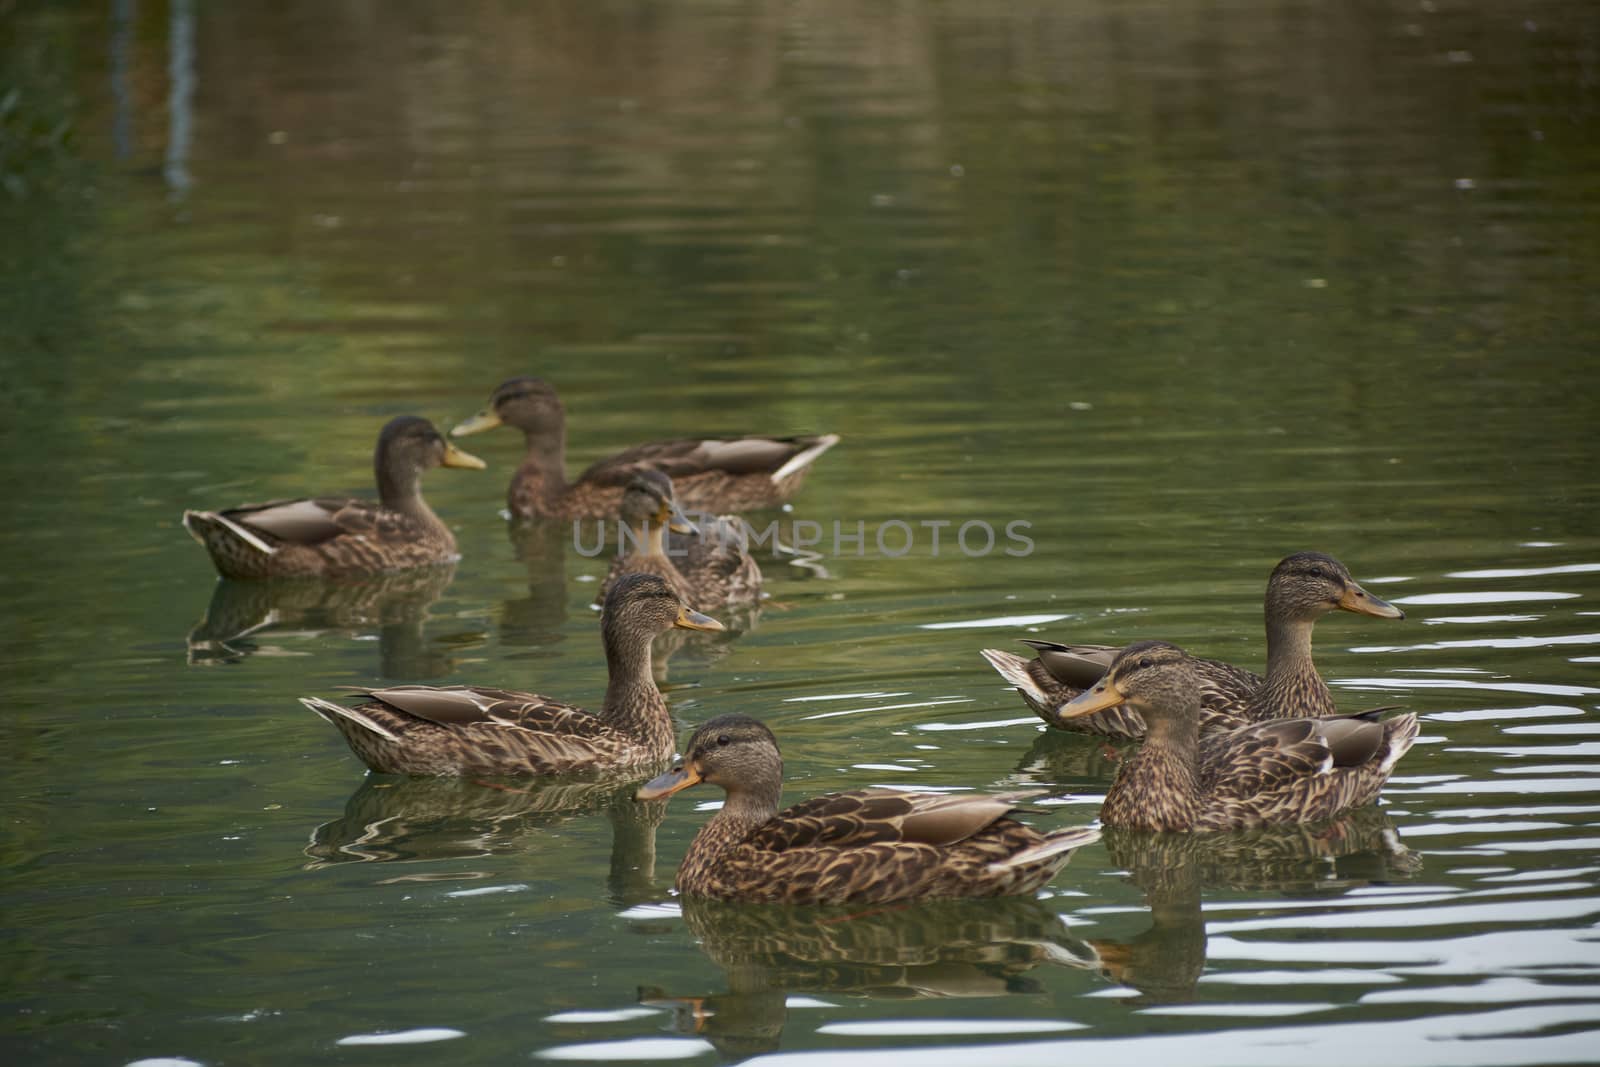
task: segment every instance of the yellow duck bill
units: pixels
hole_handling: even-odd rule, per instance
[[[1072,719],[1102,711],[1126,703],[1126,695],[1107,679],[1101,681],[1060,707],[1057,713],[1060,719]]]
[[[443,466],[452,468],[482,470],[486,468],[486,462],[480,458],[457,447],[446,441],[444,457],[441,462]]]
[[[726,630],[724,626],[720,621],[684,606],[680,608],[678,616],[672,625],[676,628],[712,632],[716,632]]]
[[[1350,612],[1388,619],[1402,619],[1406,617],[1402,609],[1368,592],[1361,586],[1351,582],[1337,603],[1338,608]]]
[[[664,798],[701,782],[702,779],[697,769],[682,765],[651,780],[638,789],[635,796],[637,800],[644,801]]]
[[[489,430],[502,425],[502,419],[492,408],[481,411],[458,424],[450,432],[451,437],[461,437]]]

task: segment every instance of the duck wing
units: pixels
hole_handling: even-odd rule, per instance
[[[1038,793],[1033,791],[992,794],[932,794],[879,790],[859,790],[827,794],[804,801],[783,810],[751,834],[743,843],[758,850],[780,852],[811,848],[852,848],[875,844],[918,844],[945,847],[967,839],[1014,810],[1020,800]]]

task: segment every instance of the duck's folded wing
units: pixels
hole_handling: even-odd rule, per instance
[[[758,849],[778,851],[809,847],[853,847],[881,843],[911,843],[945,846],[964,840],[1006,815],[1022,799],[1035,793],[977,794],[927,794],[880,790],[860,790],[823,795],[800,803],[782,811],[748,838],[745,843]]]
[[[1050,675],[1062,684],[1080,690],[1092,687],[1106,672],[1119,649],[1113,646],[1086,644],[1065,644],[1046,640],[1022,639],[1021,643],[1036,649],[1038,661]]]
[[[643,469],[657,469],[674,478],[681,478],[708,471],[718,471],[733,475],[776,473],[810,449],[819,455],[837,439],[825,436],[709,438],[664,440],[640,445],[593,464],[583,474],[580,480],[608,484],[624,484]]]
[[[537,694],[484,687],[455,686],[447,687],[409,685],[383,688],[352,688],[356,691],[415,717],[444,726],[462,726],[494,724],[579,738],[601,738],[614,733],[607,724],[585,710]]]
[[[1384,726],[1381,722],[1352,717],[1329,719],[1275,719],[1204,739],[1201,745],[1202,775],[1211,782],[1216,795],[1248,799],[1288,787],[1297,781],[1327,776],[1340,769],[1357,767],[1371,760],[1384,739]]]
[[[351,531],[342,516],[354,506],[366,505],[364,501],[341,498],[301,498],[281,500],[229,509],[220,514],[228,520],[267,534],[276,540],[292,544],[310,545],[322,542]]]

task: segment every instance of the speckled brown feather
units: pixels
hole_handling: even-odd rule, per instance
[[[417,566],[449,564],[459,558],[455,537],[445,524],[387,510],[376,502],[358,499],[317,498],[300,500],[280,500],[258,505],[246,505],[218,512],[191,511],[184,513],[184,525],[208,551],[219,573],[228,578],[251,580],[274,577],[349,577],[379,574]],[[325,513],[324,530],[307,535],[312,539],[297,542],[278,535],[256,521],[257,516],[288,505],[310,505]],[[252,545],[221,517],[245,528],[273,549],[269,554]]]
[[[309,696],[300,703],[338,727],[355,753],[374,770],[384,773],[424,775],[545,775],[642,770],[664,762],[674,750],[673,728],[666,704],[652,679],[651,643],[655,636],[678,624],[712,629],[718,624],[701,616],[689,617],[688,605],[658,578],[632,574],[619,583],[607,601],[601,625],[609,677],[604,705],[597,715],[538,694],[490,687],[413,685],[355,690],[369,698],[350,707]]]
[[[681,549],[685,555],[675,563],[692,591],[691,602],[707,612],[753,605],[760,601],[763,576],[758,563],[750,550],[741,519],[732,515],[711,516],[698,523],[699,534],[674,537],[670,541],[674,551]]]
[[[223,577],[250,580],[278,577],[354,577],[381,574],[418,566],[446,564],[459,559],[455,537],[421,497],[420,478],[425,471],[439,465],[483,467],[483,462],[448,445],[428,421],[414,416],[398,416],[383,426],[373,458],[380,500],[334,497],[284,499],[218,511],[185,511],[182,524],[206,549]]]
[[[779,506],[796,493],[814,460],[839,441],[836,435],[778,437],[686,438],[645,443],[596,462],[569,484],[565,473],[566,413],[554,389],[542,379],[526,377],[508,380],[497,387],[485,412],[455,428],[457,434],[478,432],[493,425],[510,425],[525,432],[527,451],[508,488],[507,503],[513,514],[519,518],[568,520],[609,518],[617,513],[626,484],[639,470],[652,469],[667,473],[675,482],[682,507],[703,512],[739,511]]]
[[[669,760],[674,746],[670,724],[641,735],[604,721],[586,710],[534,694],[473,687],[408,687],[356,690],[373,699],[356,704],[353,709],[395,736],[392,741],[346,716],[310,705],[338,728],[357,756],[379,773],[422,775],[561,775],[596,769],[647,769]],[[425,693],[458,701],[459,715],[427,717],[405,709],[417,694]],[[656,707],[644,709],[668,717],[664,700]]]
[[[1012,804],[990,798],[940,794],[894,794],[858,791],[822,796],[784,810],[750,834],[735,826],[718,826],[715,817],[697,836],[679,872],[677,886],[681,892],[728,900],[799,903],[880,902],[916,898],[1004,896],[1031,892],[1050,881],[1071,855],[1065,851],[1040,861],[994,871],[1017,853],[1043,844],[1047,836],[993,811],[1010,809]],[[957,840],[920,841],[911,833],[917,816],[933,805],[941,805],[943,817],[961,814],[952,801],[971,800],[983,825]],[[1086,831],[1080,844],[1088,844],[1095,836]]]
[[[676,885],[682,893],[724,900],[797,903],[883,902],[919,898],[986,897],[1029,893],[1048,882],[1078,848],[1099,838],[1097,829],[1073,828],[1042,834],[1008,816],[1031,792],[988,795],[911,793],[886,790],[862,790],[825,794],[778,811],[782,766],[775,739],[767,728],[747,716],[727,715],[708,720],[691,738],[680,766],[640,789],[641,798],[654,799],[702,780],[726,788],[729,800],[697,834],[680,869]]]
[[[1068,730],[1122,739],[1143,738],[1146,724],[1137,711],[1124,705],[1079,718],[1062,721],[1056,712],[1094,681],[1076,677],[1065,682],[1049,669],[1047,655],[1050,650],[1092,650],[1107,653],[1104,661],[1108,664],[1116,649],[1105,646],[1068,646],[1039,641],[1025,641],[1045,653],[1032,660],[1000,649],[984,649],[980,652],[1004,679],[1013,684],[1030,708],[1049,725]],[[1221,661],[1197,659],[1204,732],[1231,729],[1241,724],[1241,716],[1263,680],[1257,674]]]
[[[711,516],[702,518],[691,531],[669,534],[667,526],[675,520],[688,521],[675,501],[675,486],[669,477],[659,471],[639,472],[630,480],[621,504],[617,530],[621,552],[615,557],[596,601],[600,602],[619,578],[628,573],[650,573],[662,578],[691,605],[702,611],[720,612],[729,607],[747,607],[759,601],[762,576],[758,565],[749,551],[742,522],[735,516]]]
[[[1342,563],[1323,553],[1299,552],[1281,559],[1269,577],[1264,609],[1268,640],[1268,669],[1266,677],[1218,660],[1192,658],[1201,702],[1201,731],[1207,735],[1274,718],[1335,716],[1339,713],[1333,695],[1315,668],[1309,647],[1315,619],[1336,609],[1403,619],[1402,612],[1359,587]],[[1023,640],[1039,652],[1032,660],[1002,650],[986,649],[981,652],[999,674],[1016,688],[1030,708],[1052,727],[1107,736],[1133,738],[1145,735],[1145,723],[1135,710],[1122,706],[1067,720],[1059,715],[1061,707],[1093,684],[1118,650],[1104,645],[1068,645],[1038,640]]]
[[[1418,721],[1413,713],[1378,722],[1370,713],[1327,719],[1277,719],[1201,737],[1193,660],[1176,647],[1160,642],[1139,642],[1122,651],[1104,680],[1078,700],[1085,709],[1119,697],[1143,712],[1150,728],[1142,749],[1124,763],[1100,811],[1105,826],[1150,831],[1219,830],[1326,819],[1376,800],[1386,779],[1417,737]],[[1062,713],[1072,715],[1072,703]]]

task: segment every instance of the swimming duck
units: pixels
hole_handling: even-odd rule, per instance
[[[707,721],[692,735],[680,764],[638,789],[639,800],[659,799],[704,781],[724,788],[727,798],[721,810],[696,834],[675,880],[680,893],[726,900],[797,903],[883,902],[919,898],[987,897],[1031,893],[1054,877],[1075,849],[1099,839],[1093,828],[1070,828],[1043,834],[1007,817],[1031,792],[992,794],[912,793],[878,789],[824,794],[779,811],[783,766],[775,737],[765,725],[744,715],[723,715]]]
[[[1331,692],[1316,670],[1311,653],[1312,629],[1319,618],[1336,609],[1386,619],[1404,619],[1404,611],[1360,587],[1340,561],[1321,552],[1299,552],[1281,559],[1269,578],[1264,607],[1267,636],[1267,665],[1265,678],[1241,667],[1211,659],[1194,659],[1202,711],[1201,730],[1205,733],[1234,728],[1252,722],[1281,717],[1325,717],[1338,712]],[[1032,660],[998,649],[983,649],[980,654],[1023,695],[1024,700],[1048,725],[1124,739],[1144,736],[1144,723],[1136,711],[1121,705],[1084,718],[1068,720],[1058,715],[1061,706],[1097,682],[1118,651],[1113,646],[1067,645],[1047,641],[1023,640],[1040,654]]]
[[[301,698],[301,703],[337,727],[358,757],[379,773],[423,775],[547,775],[644,769],[662,764],[674,751],[674,733],[667,706],[652,677],[651,642],[655,636],[674,627],[710,631],[722,630],[720,622],[694,611],[658,576],[639,574],[622,578],[607,598],[601,626],[610,680],[601,709],[595,713],[534,693],[475,686],[440,687],[416,685],[356,690],[371,700],[350,707],[314,697]]]
[[[389,421],[380,433],[374,458],[379,500],[326,497],[279,500],[220,511],[184,511],[183,526],[207,549],[217,570],[225,577],[239,579],[283,577],[344,577],[379,574],[416,566],[449,563],[459,558],[454,535],[423,500],[420,487],[422,474],[436,466],[483,470],[484,462],[447,442],[427,419],[401,415]]]
[[[749,549],[742,523],[736,516],[712,516],[697,527],[686,517],[676,502],[672,480],[660,471],[644,470],[632,476],[622,498],[619,537],[624,550],[615,558],[596,601],[601,601],[614,583],[626,573],[655,573],[690,603],[707,612],[759,601],[762,574]],[[668,543],[665,536],[667,531],[682,535]]]
[[[619,550],[596,597],[596,603],[602,604],[608,593],[623,576],[630,573],[649,573],[659,577],[687,602],[701,606],[673,557],[668,555],[665,538],[668,530],[685,535],[697,535],[699,531],[684,514],[674,499],[671,481],[658,471],[648,470],[636,473],[630,480],[621,498],[617,535]]]
[[[693,511],[738,511],[774,506],[786,502],[798,489],[812,462],[839,441],[837,435],[682,439],[646,443],[594,463],[570,484],[565,473],[566,413],[554,389],[541,378],[521,377],[503,382],[492,394],[487,408],[455,427],[452,436],[464,436],[507,424],[524,432],[527,452],[508,489],[508,509],[519,518],[563,520],[609,518],[616,515],[622,494],[632,475],[640,469],[659,469],[675,479],[681,505]]]
[[[1418,718],[1409,712],[1380,722],[1372,712],[1329,718],[1280,718],[1257,722],[1228,731],[1201,735],[1200,669],[1182,649],[1160,641],[1141,641],[1120,650],[1103,679],[1059,709],[1066,720],[1126,704],[1141,715],[1148,728],[1141,748],[1120,768],[1099,816],[1104,826],[1148,831],[1229,830],[1326,819],[1373,802],[1400,758],[1410,749],[1418,733]]]

